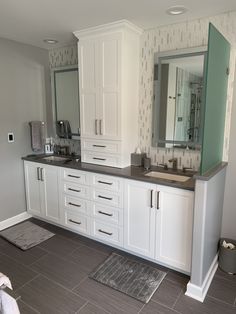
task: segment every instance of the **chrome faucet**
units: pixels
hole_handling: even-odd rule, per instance
[[[177,158],[176,158],[169,159],[169,162],[172,162],[172,168],[173,170],[177,170],[178,168],[178,159]]]
[[[166,163],[162,164],[162,163],[157,165],[160,167],[163,167],[164,170],[168,170],[168,165]]]

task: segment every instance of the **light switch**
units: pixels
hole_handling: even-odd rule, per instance
[[[8,133],[8,142],[10,143],[14,142],[14,133]]]

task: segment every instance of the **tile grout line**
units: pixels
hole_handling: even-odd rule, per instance
[[[144,304],[138,312],[137,314],[140,314],[141,312],[144,308],[146,304]],[[149,303],[151,301],[150,299]]]
[[[229,303],[220,299],[207,294],[206,297],[207,299],[207,297],[214,300],[219,302],[220,303],[233,307],[234,307],[234,303]]]
[[[72,288],[72,291],[76,293],[75,290],[83,283],[89,278],[87,274],[86,277],[83,279],[82,279],[80,283],[76,285]]]
[[[28,284],[35,279],[37,279],[40,275],[38,272],[35,277],[34,275],[34,278],[31,279],[17,289],[14,291],[18,293],[18,289],[19,290],[23,288]]]
[[[182,294],[183,291],[184,293],[184,288],[182,288],[180,292],[179,293],[179,294],[174,303],[172,307],[172,309],[175,309],[175,307]]]
[[[169,307],[166,305],[162,303],[155,300],[150,300],[153,302],[160,305],[169,310],[171,310],[175,312],[176,313],[180,314],[182,313],[176,310],[176,309]]]
[[[83,305],[81,306],[83,307],[79,307],[81,308],[77,311],[76,312],[75,314],[79,314],[80,311],[88,305],[89,301],[87,299],[87,302]]]

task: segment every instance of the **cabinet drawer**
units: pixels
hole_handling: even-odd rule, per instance
[[[99,239],[101,239],[108,242],[112,242],[118,245],[123,246],[123,228],[117,226],[106,224],[98,220],[94,219],[93,218],[92,225],[91,235]]]
[[[82,162],[95,164],[113,167],[116,167],[121,168],[121,158],[119,155],[115,155],[97,152],[82,151],[81,154],[81,158]]]
[[[91,211],[91,202],[88,201],[80,198],[76,198],[71,196],[65,195],[63,195],[63,211],[64,209],[69,210],[71,210],[85,214],[89,215]]]
[[[121,194],[112,192],[112,191],[105,190],[93,189],[92,195],[92,199],[97,202],[107,205],[116,207],[123,208],[123,198]]]
[[[101,204],[93,203],[92,209],[92,213],[93,217],[100,220],[105,222],[106,223],[111,223],[117,225],[123,225],[123,210],[109,206],[106,206]]]
[[[123,180],[115,177],[110,176],[106,176],[98,174],[94,174],[92,177],[92,184],[96,187],[104,189],[118,192],[122,192],[122,188]]]
[[[85,234],[90,234],[90,218],[85,215],[73,212],[74,211],[66,210],[65,213],[65,220],[64,222],[66,227],[81,232]]]
[[[89,185],[90,181],[89,182],[90,174],[82,171],[70,169],[63,169],[62,172],[62,179],[71,182],[76,183],[85,184]]]
[[[69,195],[81,198],[84,198],[89,199],[90,197],[90,188],[89,186],[79,185],[81,184],[76,184],[68,182],[64,182],[63,185],[63,189],[64,193],[68,194]]]
[[[117,154],[121,153],[121,142],[117,141],[109,141],[97,140],[85,139],[81,139],[81,148],[86,151],[99,152],[109,153],[113,154]]]

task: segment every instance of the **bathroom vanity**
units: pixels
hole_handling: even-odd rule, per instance
[[[186,273],[190,273],[193,217],[194,180],[190,177],[186,182],[169,181],[148,176],[142,167],[130,167],[119,169],[85,164],[73,161],[65,164],[60,161],[51,161],[38,157],[27,157],[24,162],[27,202],[28,213],[34,216],[56,224],[83,235],[151,260]]]

